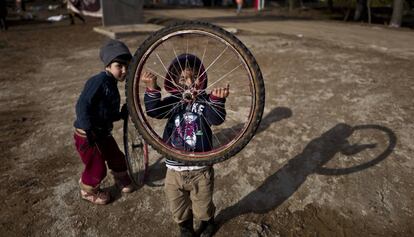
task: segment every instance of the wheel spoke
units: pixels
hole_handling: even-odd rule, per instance
[[[210,67],[214,65],[217,60],[223,55],[228,48],[229,46],[227,45],[226,47],[216,58],[204,71],[201,75],[197,77],[197,80],[201,78],[204,74],[206,74]]]
[[[175,57],[175,58],[178,62],[178,57],[175,50],[174,45],[172,47]],[[162,44],[164,48],[164,49],[168,51],[169,49],[166,48],[168,47],[164,45],[166,44]],[[176,67],[176,65],[174,64],[172,65],[177,72],[179,71]],[[174,73],[173,72],[174,76],[178,77],[180,75],[178,75]],[[180,69],[182,72],[181,66],[179,63]],[[174,81],[174,85],[179,86],[175,84],[175,83]]]
[[[240,119],[236,119],[233,117],[240,118],[240,113],[236,111],[226,108],[226,120],[229,119],[230,119],[234,122],[239,124],[243,124],[246,122],[240,121]],[[208,104],[211,104],[211,106],[216,106],[210,102],[207,101]],[[238,116],[233,116],[228,112],[230,112],[237,115]],[[223,113],[217,110],[217,113],[225,115]]]
[[[209,40],[207,40],[207,42],[205,46],[201,60],[201,61],[197,75],[197,79],[201,77],[199,77],[201,70],[201,66],[203,65],[204,61],[205,54],[207,49],[208,43],[209,45]],[[193,84],[192,86],[194,86]]]
[[[174,131],[173,131],[167,140],[168,141],[165,141],[168,145],[171,138],[175,133],[176,135],[175,131],[176,133],[179,128],[178,127],[174,129],[176,130]],[[183,120],[185,118],[183,117],[181,118],[180,119],[179,123],[180,125]]]
[[[178,62],[179,62],[178,56],[176,52],[174,46],[173,48],[174,54],[177,61]],[[181,63],[178,63],[179,67],[180,67],[180,71],[183,71],[183,69],[181,65]]]
[[[164,112],[165,113],[166,113],[163,117],[161,113],[162,119],[166,118],[172,111],[173,111],[179,106],[183,104],[183,102],[182,101],[178,101],[180,102],[176,104],[173,108],[168,111]]]
[[[211,148],[213,148],[213,144],[212,143],[214,142],[212,142],[210,137],[207,137],[207,140],[209,144],[210,149]],[[200,119],[200,122],[201,126],[200,126],[204,134],[205,129],[203,125],[203,122],[202,124]],[[203,150],[204,152],[204,148],[203,146]],[[206,119],[205,116],[204,119]]]
[[[217,80],[208,86],[206,87],[208,88],[204,89],[204,91],[211,87],[225,78],[231,73],[241,66],[243,65],[241,64],[240,64],[234,68],[223,76],[221,77]]]
[[[150,70],[150,71],[158,76],[162,77],[163,79],[169,81],[174,84],[176,83],[170,79],[168,79],[164,76],[160,74],[154,70],[148,67],[145,68],[149,70]],[[180,90],[184,90],[183,88],[177,85],[176,85]],[[171,75],[170,76],[171,78]]]
[[[181,101],[180,101],[170,104],[162,106],[157,107],[153,109],[148,110],[146,111],[147,113],[150,112],[158,110],[163,108],[170,107],[176,104],[181,103]]]
[[[212,125],[208,120],[202,113],[201,115],[208,124],[211,129]],[[221,146],[222,145],[218,137],[213,133],[212,132],[213,136],[213,138],[214,136],[220,145]],[[211,144],[212,149],[213,148],[215,148],[213,146],[215,145],[213,144]]]
[[[222,112],[214,108],[214,106],[215,108],[214,103],[212,103],[204,99],[205,102],[210,105],[210,107],[224,122],[225,118],[223,116],[226,114],[226,117],[228,117],[227,113],[225,113]],[[237,134],[237,130],[236,132],[231,126],[230,129],[236,134]]]

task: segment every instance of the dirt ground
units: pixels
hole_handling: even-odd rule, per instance
[[[216,165],[216,181],[214,197],[220,228],[215,236],[414,236],[414,182],[412,178],[414,143],[414,107],[412,97],[414,93],[414,33],[410,30],[336,22],[279,18],[275,15],[254,19],[254,15],[233,16],[230,9],[218,16],[213,11],[200,10],[201,14],[213,16],[204,20],[240,29],[237,36],[247,45],[258,61],[264,76],[266,87],[266,105],[261,127],[249,145],[235,157]],[[99,47],[107,38],[92,31],[92,27],[101,25],[100,19],[87,18],[87,23],[70,26],[68,20],[51,24],[40,21],[14,22],[9,31],[0,33],[0,132],[1,155],[0,176],[0,236],[177,236],[177,228],[170,217],[162,189],[165,168],[155,151],[151,151],[150,181],[132,194],[122,195],[112,186],[113,180],[108,176],[103,185],[110,190],[115,200],[107,206],[94,206],[81,200],[77,183],[82,167],[73,145],[74,106],[86,79],[103,69],[98,57]],[[165,10],[161,11],[152,10],[147,13],[150,22],[165,22],[166,17],[197,15],[184,9],[178,12]],[[140,35],[123,39],[133,52],[148,35]],[[117,123],[113,133],[122,147],[122,125]],[[120,84],[121,96],[125,88]]]

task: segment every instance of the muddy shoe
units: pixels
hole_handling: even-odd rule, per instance
[[[85,184],[83,184],[81,180],[79,180],[79,184],[81,189],[80,194],[81,192],[81,198],[95,204],[103,205],[107,204],[110,200],[110,196],[108,192],[103,191],[98,187],[100,186],[94,187],[90,186]]]
[[[103,205],[107,204],[110,200],[110,196],[109,193],[101,190],[97,190],[97,191],[92,193],[82,190],[81,191],[81,195],[82,199],[86,200],[95,204]]]
[[[121,192],[125,193],[129,193],[133,192],[135,188],[134,187],[130,178],[127,172],[126,171],[122,172],[115,172],[111,171],[113,175],[117,186],[120,188]]]

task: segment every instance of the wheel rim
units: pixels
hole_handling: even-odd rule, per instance
[[[146,145],[141,136],[136,129],[132,123],[133,122],[129,119],[124,122],[124,143],[126,148],[125,152],[129,173],[132,179],[136,185],[142,185],[144,181],[146,168],[145,157],[147,157],[148,153]]]
[[[222,37],[213,33],[196,29],[194,30],[183,30],[167,33],[152,44],[145,52],[134,69],[136,79],[133,83],[133,103],[137,116],[138,122],[153,141],[165,148],[169,153],[187,157],[193,160],[200,160],[207,159],[212,155],[224,153],[230,147],[240,140],[249,128],[252,122],[256,105],[256,95],[257,91],[253,81],[253,73],[242,53],[235,45]],[[168,77],[169,72],[168,68],[170,61],[176,59],[184,53],[194,55],[199,58],[204,66],[205,72],[210,81],[204,91],[208,92],[209,89],[216,87],[223,87],[226,83],[230,83],[230,95],[227,99],[226,104],[226,109],[227,113],[226,120],[222,125],[212,128],[212,140],[211,138],[212,149],[208,151],[190,151],[175,148],[162,138],[162,134],[166,121],[161,122],[149,117],[146,113],[145,104],[143,97],[145,86],[138,76],[144,71],[149,71],[158,77],[158,83],[163,90],[162,97],[169,96],[165,89],[165,84],[169,82]],[[197,78],[202,77],[202,73],[198,69]],[[193,44],[195,40],[198,44]]]

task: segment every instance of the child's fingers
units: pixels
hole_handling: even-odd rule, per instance
[[[157,78],[157,76],[152,73],[149,73],[151,78],[154,80],[158,79]]]
[[[223,88],[213,88],[211,92],[212,95],[220,98],[224,98],[228,97],[230,93],[229,84],[227,84],[227,86]]]
[[[217,89],[215,88],[213,88],[212,93],[213,96],[218,96],[217,91]]]
[[[145,76],[149,79],[152,80],[156,79],[156,77],[153,73],[149,72],[145,72]]]
[[[229,88],[227,87],[225,88],[223,88],[223,98],[226,98],[228,96],[229,92]]]
[[[142,75],[142,79],[144,82],[153,81],[154,81],[158,78],[155,75],[150,72],[144,72]]]
[[[224,90],[224,99],[226,96],[227,98],[230,92],[229,89],[229,84],[227,84],[227,86]]]
[[[157,78],[153,73],[145,71],[145,72],[142,73],[141,76],[140,80],[144,83],[145,83],[148,88],[153,89],[157,87],[156,82]]]

